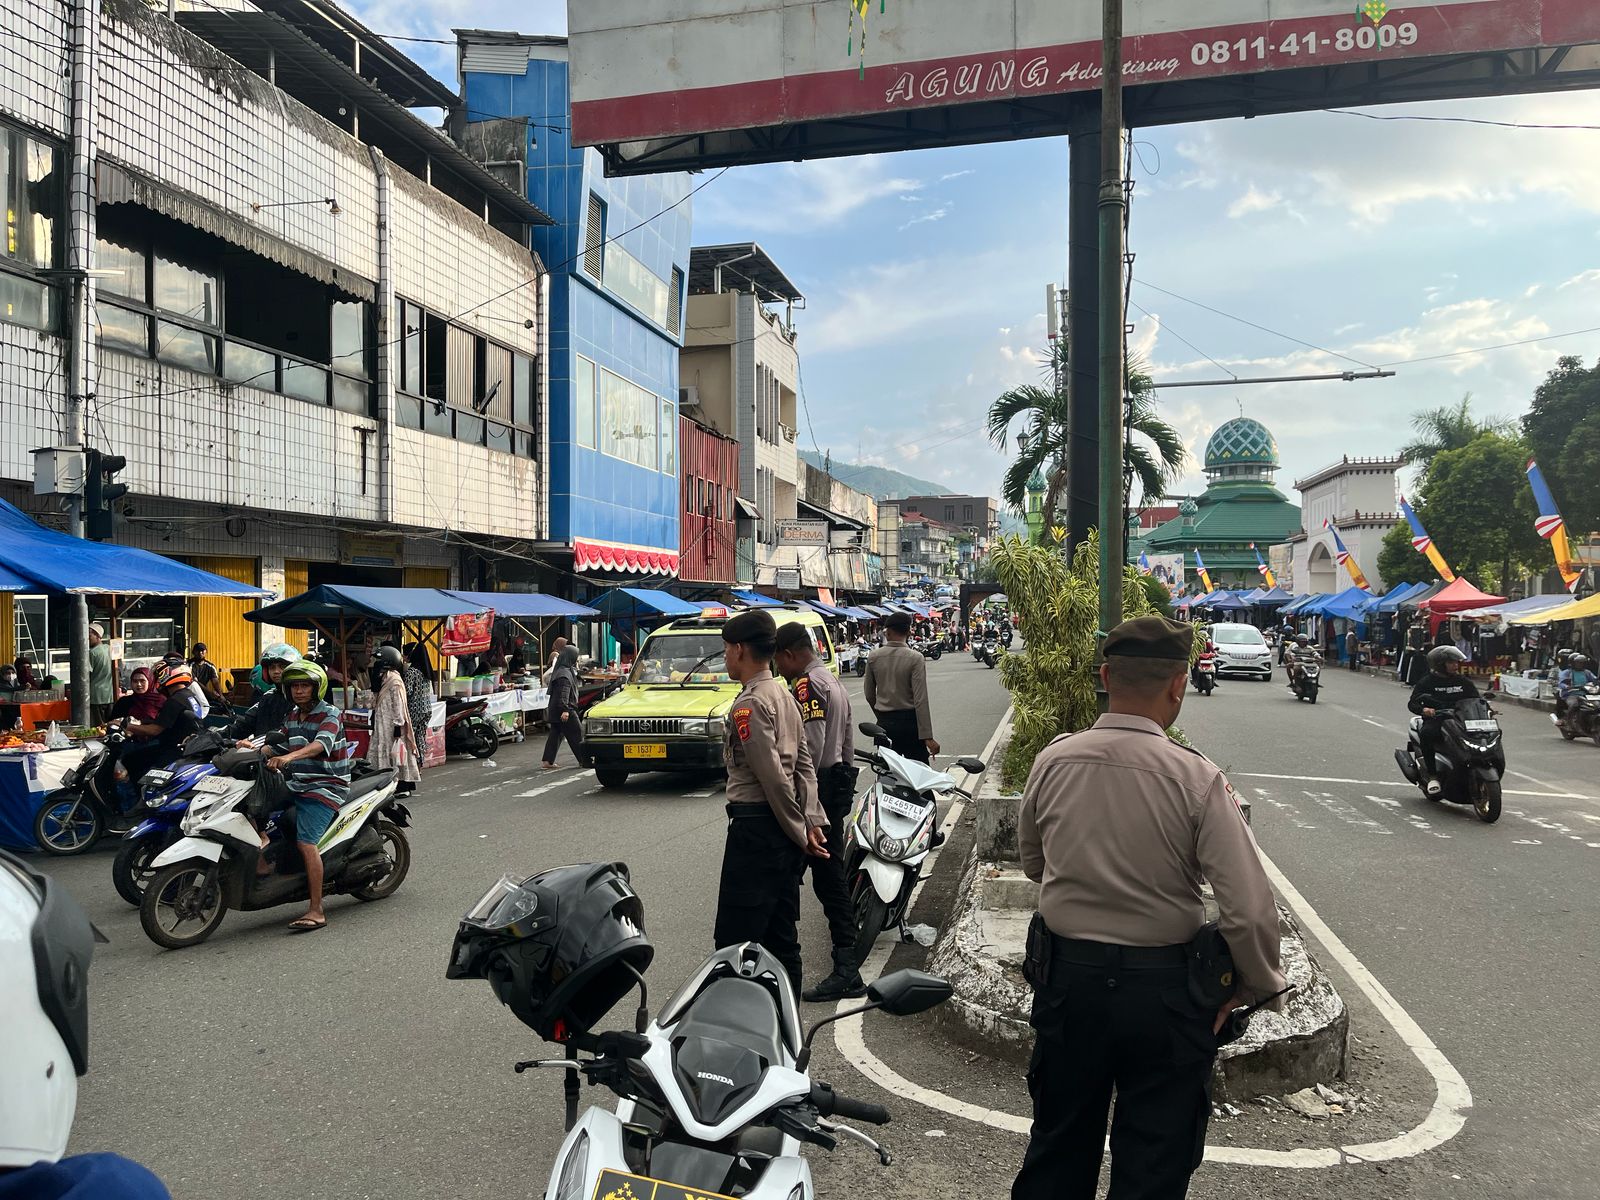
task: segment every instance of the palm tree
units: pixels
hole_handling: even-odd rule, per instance
[[[1024,384],[1001,394],[991,405],[988,416],[989,435],[998,447],[1007,448],[1013,422],[1022,417],[1024,423],[1017,437],[1018,450],[1001,483],[1002,498],[1012,507],[1025,511],[1027,483],[1037,470],[1047,482],[1043,506],[1046,528],[1055,523],[1061,497],[1066,491],[1069,467],[1070,418],[1065,348],[1053,346],[1045,368],[1046,385]],[[1129,362],[1127,377],[1124,508],[1134,479],[1138,479],[1145,502],[1157,500],[1180,473],[1187,456],[1180,434],[1156,415],[1155,392],[1151,378],[1141,364]]]
[[[1413,413],[1411,423],[1417,437],[1400,450],[1400,455],[1411,465],[1421,465],[1421,475],[1426,476],[1429,464],[1439,453],[1462,448],[1484,433],[1514,436],[1516,424],[1511,420],[1495,418],[1478,420],[1471,413],[1472,394],[1468,391],[1458,403]]]

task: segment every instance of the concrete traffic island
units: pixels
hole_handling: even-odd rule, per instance
[[[1027,931],[1037,900],[1037,886],[1026,878],[1017,862],[1016,821],[1021,796],[1001,794],[997,772],[986,776],[975,800],[976,845],[964,866],[953,909],[934,948],[928,969],[952,981],[954,997],[933,1012],[953,1041],[1017,1062],[1026,1062],[1034,1036],[1029,1021],[1033,993],[1021,974]],[[1214,1088],[1217,1101],[1239,1102],[1261,1096],[1280,1096],[1340,1080],[1345,1072],[1350,1017],[1344,1002],[1306,944],[1293,917],[1280,905],[1281,954],[1287,980],[1295,986],[1282,1013],[1257,1012],[1243,1038],[1219,1051]]]

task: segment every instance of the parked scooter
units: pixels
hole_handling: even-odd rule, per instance
[[[1591,683],[1568,698],[1564,707],[1551,715],[1551,719],[1565,740],[1571,741],[1581,737],[1591,737],[1600,745],[1600,685]]]
[[[1313,660],[1300,661],[1291,668],[1289,686],[1293,691],[1297,700],[1306,700],[1315,705],[1320,687],[1320,662]]]
[[[136,822],[140,799],[136,789],[124,779],[118,780],[119,749],[129,740],[119,726],[110,727],[103,739],[86,742],[84,755],[77,767],[66,774],[60,787],[48,794],[35,815],[33,829],[35,840],[44,851],[55,856],[70,856],[85,853],[108,833],[122,833]]]
[[[925,657],[936,661],[941,658],[944,652],[944,647],[940,641],[929,639],[918,639],[912,643],[912,648],[915,649]]]
[[[281,774],[266,767],[266,751],[236,746],[215,758],[216,774],[197,782],[181,827],[184,836],[154,859],[140,907],[141,925],[149,938],[165,948],[177,949],[199,944],[215,931],[230,908],[257,910],[309,900],[303,861],[286,822],[268,824],[267,816],[287,804],[288,796]],[[349,894],[365,902],[385,898],[397,890],[409,870],[410,850],[403,828],[409,824],[409,811],[395,800],[395,771],[386,768],[353,777],[348,799],[318,844],[324,864],[324,895]],[[256,825],[266,826],[270,844],[263,850]],[[263,858],[272,866],[265,874],[257,870]]]
[[[971,799],[971,792],[957,787],[951,776],[893,752],[886,730],[870,722],[859,725],[860,732],[874,739],[875,750],[854,752],[857,760],[870,766],[877,777],[855,802],[849,821],[844,858],[845,874],[856,918],[856,962],[864,962],[880,932],[898,925],[904,938],[904,924],[922,864],[937,842],[937,795],[948,791]],[[956,765],[973,777],[985,771],[985,764],[975,757],[957,759]]]
[[[1500,817],[1505,759],[1501,729],[1488,702],[1480,697],[1468,697],[1440,715],[1440,745],[1435,755],[1441,792],[1429,798],[1472,807],[1483,822],[1492,823]],[[1395,751],[1396,760],[1404,777],[1427,793],[1423,772],[1426,761],[1419,738],[1423,717],[1412,718],[1406,747]]]
[[[498,726],[486,714],[487,698],[452,698],[446,698],[446,713],[444,729],[447,753],[466,753],[480,759],[490,758],[499,747],[500,733]]]
[[[650,1022],[643,974],[654,954],[643,927],[643,910],[623,864],[589,864],[551,869],[520,882],[504,877],[463,917],[456,936],[446,977],[485,979],[511,1011],[543,1039],[564,1045],[565,1058],[517,1062],[514,1070],[553,1069],[564,1072],[567,1134],[551,1169],[545,1196],[550,1200],[619,1196],[814,1200],[815,1191],[803,1144],[833,1150],[843,1138],[865,1145],[888,1167],[892,1158],[871,1137],[837,1121],[844,1116],[882,1126],[891,1116],[879,1105],[852,1100],[811,1079],[807,1069],[816,1032],[842,1017],[877,1009],[900,1017],[927,1010],[950,997],[948,982],[912,969],[898,972],[872,983],[865,1004],[826,1017],[804,1033],[794,991],[782,964],[755,942],[725,947],[708,958]],[[641,996],[632,1031],[593,1032],[594,1026],[636,986]],[[578,1119],[579,1080],[608,1088],[620,1098],[614,1113],[592,1106]]]

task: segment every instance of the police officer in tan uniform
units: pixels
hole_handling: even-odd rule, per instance
[[[885,619],[886,644],[870,653],[863,682],[865,700],[874,711],[878,724],[889,734],[892,749],[904,757],[926,764],[940,751],[939,743],[934,739],[926,676],[926,661],[920,652],[911,648],[906,641],[912,626],[911,615],[897,612]]]
[[[1041,752],[1030,771],[1021,808],[1018,837],[1024,869],[1042,888],[1028,955],[1036,1042],[1028,1077],[1035,1112],[1030,1140],[1012,1200],[1094,1200],[1113,1089],[1117,1098],[1110,1131],[1112,1165],[1108,1200],[1181,1200],[1203,1153],[1218,1032],[1233,1008],[1268,998],[1282,989],[1276,902],[1233,790],[1216,765],[1165,736],[1184,699],[1192,630],[1152,615],[1126,621],[1109,632],[1101,674],[1109,695],[1109,711],[1088,730],[1058,738]],[[1212,885],[1233,966],[1226,989],[1201,1004],[1184,949],[1205,924],[1201,879]]]
[[[825,859],[827,818],[819,803],[816,777],[799,709],[791,693],[771,674],[777,628],[769,612],[753,609],[729,619],[722,631],[728,674],[744,685],[726,720],[724,755],[728,774],[726,811],[729,819],[713,937],[717,948],[749,942],[759,943],[783,964],[797,993],[803,984],[798,925],[801,877],[807,853]]]

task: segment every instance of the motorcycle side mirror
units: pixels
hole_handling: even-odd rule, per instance
[[[269,748],[276,749],[287,749],[289,739],[287,733],[282,730],[270,732],[264,739],[264,745]]]
[[[910,1016],[928,1010],[949,999],[953,991],[952,986],[947,980],[919,970],[907,968],[878,979],[868,987],[867,996],[886,1012],[895,1016]]]
[[[975,775],[983,773],[986,769],[986,764],[980,759],[968,756],[958,759],[955,765],[969,774]]]
[[[871,722],[863,722],[858,725],[859,732],[877,741],[887,741],[889,737],[888,733],[878,724]]]

